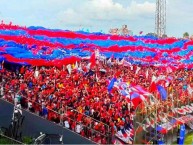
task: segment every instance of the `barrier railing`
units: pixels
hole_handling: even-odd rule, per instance
[[[45,118],[46,119],[53,121],[83,136],[95,142],[100,143],[99,137],[107,141],[107,143],[111,143],[111,139],[112,135],[110,130],[111,130],[110,126],[107,125],[102,122],[82,113],[81,113],[74,109],[70,107],[66,106],[63,110],[57,111],[47,108],[48,110],[48,115],[42,115],[41,112],[43,106],[40,104],[24,96],[21,96],[26,99],[26,103],[22,105],[22,107]],[[147,117],[153,113],[157,115],[157,110],[162,107],[160,107],[158,102],[158,104],[152,105],[146,106],[145,110],[144,108],[143,110],[144,104],[140,104],[137,108],[135,114],[135,118],[134,122],[138,122],[142,123]],[[177,98],[180,96],[174,96],[174,102],[172,102],[174,107],[179,107],[191,103],[193,99],[193,96],[189,96],[184,100],[186,101],[181,101],[181,100]],[[14,97],[8,98],[6,98],[8,102],[14,103],[15,94],[14,93]],[[32,102],[33,106],[34,107],[29,107],[29,106],[28,102]],[[3,89],[3,93],[10,91],[8,90],[7,90]],[[95,129],[96,125],[100,124],[98,129]],[[167,108],[165,107],[163,112],[167,112]],[[77,119],[80,115],[81,116],[81,120],[77,120]],[[135,129],[140,126],[135,124]],[[13,87],[13,92],[17,92],[17,90],[16,89],[15,91]],[[70,111],[72,115],[68,115]],[[181,115],[177,114],[177,118]],[[50,114],[52,114],[52,117],[50,117]],[[152,108],[154,109],[150,109],[150,106]]]
[[[74,113],[75,111],[77,115],[78,114],[82,116],[84,118],[88,118],[94,122],[99,124],[99,123],[104,126],[105,130],[105,132],[110,132],[110,128],[107,124],[103,123],[100,119],[100,121],[93,118],[89,116],[79,112],[71,107],[66,106],[65,109],[66,107],[66,111],[72,111],[72,109]]]
[[[19,141],[9,137],[0,133],[0,144],[25,144]]]
[[[88,139],[92,141],[101,144],[99,143],[106,144],[111,144],[111,139],[112,134],[110,132],[110,128],[108,125],[101,122],[91,117],[84,114],[80,113],[76,110],[67,106],[63,109],[56,111],[46,107],[48,113],[44,114],[43,113],[43,105],[32,100],[24,96],[21,96],[23,100],[20,100],[21,107],[46,119],[54,122],[61,126],[71,130]],[[18,92],[12,90],[13,94],[12,98],[4,96],[3,99],[4,99],[14,104],[14,100],[17,94],[13,92]],[[4,94],[5,94],[9,91],[4,88]],[[78,116],[81,116],[81,120],[78,120]],[[95,130],[97,124],[98,128],[96,129]],[[71,115],[68,115],[70,111]]]
[[[161,134],[155,130],[158,130],[154,127],[158,127],[156,126],[159,125],[163,124],[161,115],[165,115],[163,116],[167,118],[166,119],[167,122],[172,120],[173,119],[179,122],[178,118],[183,116],[185,115],[177,113],[172,109],[176,108],[180,108],[183,106],[190,105],[193,101],[193,95],[190,95],[186,97],[183,101],[178,98],[181,98],[177,95],[175,95],[171,97],[173,98],[169,98],[165,101],[159,101],[153,105],[149,105],[147,102],[146,104],[143,102],[137,106],[136,111],[135,109],[134,126],[135,130],[134,141],[135,144],[142,143],[148,144],[154,140],[158,140]],[[166,141],[169,135],[172,139],[170,137],[170,140],[173,140],[173,135],[177,135],[177,133],[175,130],[175,128],[170,129],[172,130],[168,130],[170,134],[167,136],[166,134]],[[165,105],[161,104],[164,103],[165,103]],[[169,125],[168,128],[166,125],[167,129],[168,129]]]

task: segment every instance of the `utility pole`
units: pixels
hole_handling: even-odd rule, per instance
[[[155,34],[159,35],[158,36],[158,37],[162,37],[165,33],[166,35],[166,0],[156,0],[156,7],[155,22]]]

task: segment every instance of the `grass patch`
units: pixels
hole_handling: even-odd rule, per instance
[[[1,136],[0,137],[0,144],[17,144],[19,143],[15,141],[5,137]],[[33,142],[33,141],[31,137],[23,137],[22,143],[23,142],[25,144],[32,144]]]
[[[2,137],[0,137],[0,144],[17,144],[12,141],[12,140]]]
[[[187,134],[185,138],[184,145],[193,145],[193,132],[191,132]],[[172,145],[176,145],[178,143],[176,141],[172,143]]]
[[[23,137],[23,143],[28,144],[32,144],[33,141],[31,137]]]
[[[193,132],[189,133],[186,135],[184,144],[186,145],[187,144],[191,144],[192,145],[193,143]]]

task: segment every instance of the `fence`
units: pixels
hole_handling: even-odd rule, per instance
[[[95,143],[80,135],[68,129],[67,129],[56,123],[54,123],[38,115],[24,109],[20,109],[22,110],[22,113],[25,118],[23,123],[21,127],[21,132],[22,140],[19,141],[24,142],[26,141],[26,138],[30,138],[34,139],[40,136],[40,132],[42,132],[44,134],[48,134],[48,136],[63,136],[63,143],[66,144],[95,144]],[[14,106],[13,104],[8,102],[3,99],[0,99],[0,127],[3,127],[3,131],[4,130],[10,129]],[[57,141],[56,139],[53,140]]]
[[[39,115],[44,118],[54,122],[59,125],[67,128],[97,143],[108,143],[108,144],[112,143],[112,140],[113,134],[111,134],[111,129],[109,125],[103,123],[99,120],[95,120],[95,119],[82,113],[81,113],[74,109],[70,107],[66,106],[60,110],[58,111],[47,108],[48,110],[48,114],[42,114],[42,109],[43,105],[38,103],[35,101],[28,98],[24,96],[22,96],[22,104],[21,102],[22,108],[23,108],[38,115]],[[193,96],[189,96],[183,101],[181,101],[177,91],[174,90],[174,94],[173,98],[170,98],[167,100],[170,105],[172,104],[172,107],[170,108],[163,106],[158,106],[161,104],[158,102],[154,102],[155,104],[154,105],[150,104],[139,104],[136,110],[135,115],[134,123],[135,135],[134,143],[147,143],[155,139],[156,140],[163,137],[154,129],[150,128],[148,128],[145,133],[143,130],[143,127],[146,128],[146,126],[142,126],[142,131],[139,131],[142,124],[144,124],[148,123],[147,119],[151,118],[155,120],[156,123],[153,124],[154,127],[161,123],[161,121],[157,119],[160,112],[161,110],[163,114],[167,114],[168,117],[173,118],[177,118],[183,115],[177,114],[172,113],[172,117],[168,115],[168,112],[172,112],[173,107],[180,107],[184,105],[189,104],[193,101]],[[10,102],[14,104],[15,103],[14,101],[16,94],[14,93],[12,98],[3,98]],[[172,134],[174,134],[177,132],[175,130],[171,130]],[[96,124],[100,124],[98,129],[95,128]],[[10,90],[5,90],[5,87],[2,91],[7,92]],[[13,92],[17,92],[17,90],[13,88]],[[29,102],[31,102],[32,108],[29,103]],[[101,142],[102,139],[105,142]],[[159,138],[156,136],[160,136]]]
[[[0,144],[23,144],[23,143],[13,139],[14,138],[11,138],[0,133]]]
[[[177,139],[177,130],[175,126],[174,126],[170,129],[168,128],[172,126],[166,126],[168,130],[167,134],[160,133],[157,129],[157,126],[170,121],[173,119],[177,121],[181,121],[177,119],[185,115],[174,112],[174,108],[179,108],[183,106],[190,105],[193,101],[193,95],[190,95],[186,97],[183,101],[181,100],[177,90],[174,90],[174,96],[171,97],[173,98],[168,98],[165,102],[159,101],[155,98],[153,106],[150,102],[147,101],[146,103],[143,102],[137,106],[135,113],[134,122],[134,127],[135,131],[134,142],[135,144],[139,144],[143,143],[145,144],[149,144],[153,143],[154,140],[165,140],[165,143],[171,143]],[[162,102],[163,103],[165,104],[163,106]]]
[[[21,105],[21,107],[24,109],[42,117],[47,120],[52,121],[61,126],[71,130],[88,139],[94,142],[99,143],[106,143],[111,144],[111,141],[112,135],[110,132],[110,127],[106,124],[102,123],[102,122],[84,114],[79,112],[76,110],[70,107],[66,106],[62,109],[58,111],[53,110],[47,107],[48,113],[44,114],[42,113],[42,109],[43,105],[36,102],[27,98],[24,96],[23,95],[20,101]],[[13,104],[15,103],[15,98],[16,94],[14,93],[12,97],[14,98],[8,98],[4,97],[5,100],[8,101]],[[95,128],[96,124],[100,126],[100,128],[96,129]],[[8,90],[7,91],[4,87],[4,93],[6,94]],[[79,116],[81,116],[81,119],[78,119]]]

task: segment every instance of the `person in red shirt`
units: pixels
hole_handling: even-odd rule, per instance
[[[20,69],[20,73],[22,76],[25,72],[25,66],[22,66]]]

